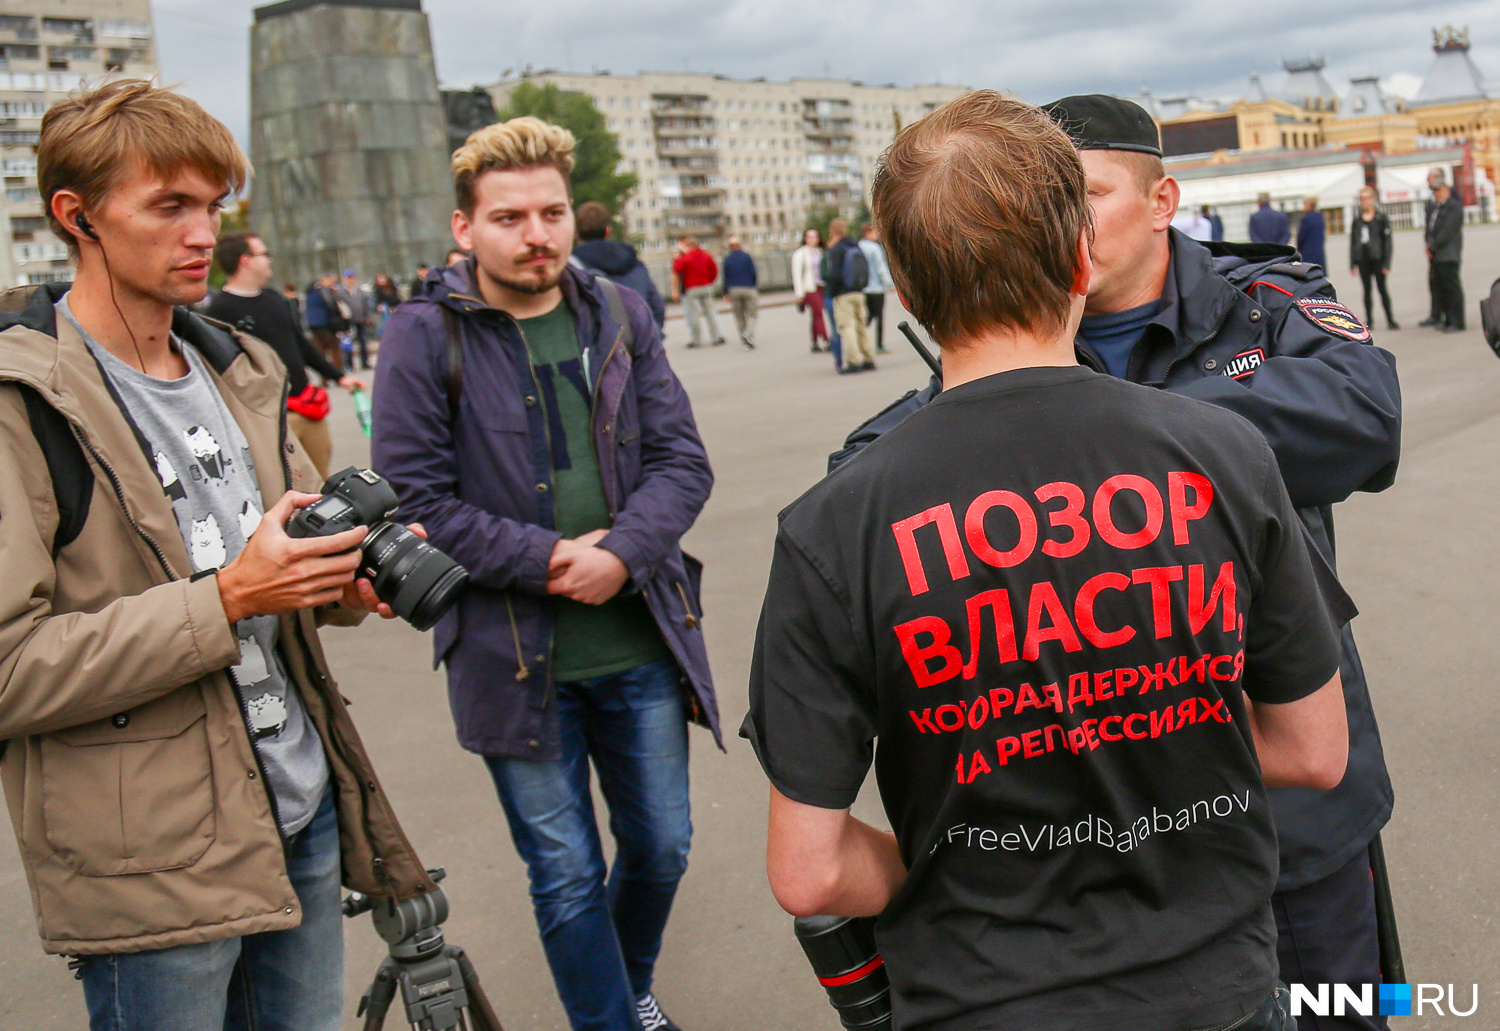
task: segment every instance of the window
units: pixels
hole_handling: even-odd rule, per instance
[[[94,37],[93,22],[87,19],[72,19],[43,17],[43,30],[50,33],[69,35],[81,41],[92,41]]]
[[[127,20],[101,19],[98,23],[97,30],[100,35],[114,37],[121,37],[146,40],[152,36],[149,23],[141,21]]]

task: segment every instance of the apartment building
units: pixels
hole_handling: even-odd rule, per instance
[[[48,230],[36,182],[36,148],[42,116],[49,107],[86,83],[117,75],[150,77],[157,69],[149,0],[11,0],[0,15],[0,173],[4,179],[3,215],[0,219],[0,287],[70,279],[67,247]]]
[[[965,91],[963,87],[936,85],[900,87],[830,79],[740,80],[704,73],[643,72],[637,75],[585,74],[544,71],[488,87],[498,109],[504,107],[510,90],[524,80],[588,94],[619,139],[622,168],[636,173],[641,184],[621,213],[632,236],[640,237],[645,252],[667,252],[681,234],[691,233],[714,245],[736,232],[750,245],[785,248],[795,247],[810,211],[833,207],[851,217],[868,198],[876,162],[899,128]]]

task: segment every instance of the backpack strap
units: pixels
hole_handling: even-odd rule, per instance
[[[606,305],[611,317],[615,319],[621,328],[621,337],[627,350],[632,354],[634,353],[634,333],[618,285],[607,277],[599,275],[595,280],[605,297]]]
[[[446,364],[445,383],[451,422],[457,423],[464,373],[464,357],[462,339],[462,327],[458,313],[446,305],[439,305],[444,325],[446,346]]]
[[[79,536],[88,517],[94,482],[93,473],[68,420],[47,402],[30,386],[18,383],[33,433],[43,453],[53,488],[58,517],[51,548],[53,559]]]

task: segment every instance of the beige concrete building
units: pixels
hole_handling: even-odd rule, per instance
[[[834,206],[849,217],[867,200],[876,162],[900,126],[920,117],[965,90],[956,86],[872,86],[846,80],[796,79],[786,82],[732,79],[704,73],[577,74],[547,71],[526,76],[527,80],[589,95],[619,139],[623,169],[637,173],[641,184],[622,213],[631,234],[640,238],[646,254],[664,254],[684,232],[697,235],[712,244],[735,232],[751,247],[788,249],[796,245],[810,211]],[[504,106],[517,78],[489,87],[498,108]]]
[[[0,172],[4,177],[3,215],[0,219],[0,287],[70,279],[66,246],[48,230],[36,183],[36,146],[42,116],[47,108],[84,84],[115,75],[151,77],[158,69],[149,0],[9,0],[0,16]]]

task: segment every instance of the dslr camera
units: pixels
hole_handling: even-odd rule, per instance
[[[287,535],[296,539],[329,536],[364,525],[369,529],[361,547],[362,559],[356,575],[370,580],[379,599],[419,631],[428,630],[449,610],[470,579],[466,569],[402,525],[391,521],[400,504],[389,483],[371,471],[350,467],[328,478],[321,499],[295,513],[286,526]]]

